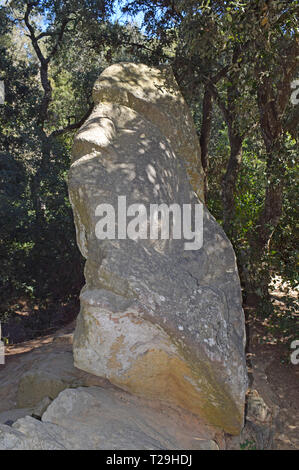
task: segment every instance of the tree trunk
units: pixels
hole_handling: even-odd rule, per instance
[[[230,150],[230,155],[226,171],[222,183],[222,191],[223,213],[223,225],[224,229],[228,236],[231,236],[233,232],[233,223],[235,208],[235,192],[237,179],[241,163],[242,155],[242,145],[243,139],[240,135],[232,133],[234,132],[229,130]]]
[[[41,159],[39,165],[35,174],[32,178],[31,185],[31,195],[35,212],[36,236],[39,239],[39,234],[42,230],[45,224],[43,204],[41,194],[41,183],[44,176],[47,171],[49,171],[50,166],[51,148],[51,137],[48,137],[44,131],[45,130],[40,129],[41,149]]]
[[[201,152],[201,159],[202,167],[204,171],[204,192],[205,200],[207,199],[208,185],[208,149],[211,131],[212,113],[212,93],[206,85],[203,99],[202,110],[202,120],[200,140]]]
[[[269,284],[271,280],[271,274],[269,266],[268,258],[271,239],[274,232],[279,223],[282,214],[283,206],[283,184],[284,168],[279,162],[279,156],[283,150],[279,143],[273,144],[267,146],[267,182],[268,180],[263,208],[258,219],[256,226],[248,235],[248,239],[250,247],[250,265],[248,278],[246,280],[248,294],[257,306],[262,300],[264,304],[269,300]]]

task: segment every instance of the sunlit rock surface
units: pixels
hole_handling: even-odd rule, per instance
[[[75,366],[96,375],[106,377],[113,383],[137,395],[162,401],[188,410],[215,427],[232,434],[238,434],[243,424],[244,397],[247,387],[247,379],[244,348],[245,336],[240,287],[234,252],[229,241],[210,213],[204,208],[203,229],[203,247],[198,250],[184,250],[186,240],[172,238],[168,240],[132,239],[99,240],[94,233],[99,217],[94,214],[97,206],[106,203],[118,208],[118,196],[126,196],[126,204],[142,204],[147,208],[152,204],[197,204],[203,193],[203,180],[200,162],[200,148],[190,114],[169,67],[151,68],[141,64],[122,63],[110,67],[103,72],[94,87],[95,110],[76,135],[73,150],[73,159],[69,174],[69,193],[74,213],[78,245],[86,260],[85,269],[86,284],[81,293],[81,307],[74,338],[74,352]]]
[[[122,391],[106,390],[99,387],[86,387],[74,389],[67,389],[61,392],[58,396],[48,407],[42,417],[41,421],[30,416],[26,416],[19,419],[9,426],[0,423],[0,450],[147,450],[160,449],[177,450],[183,449],[198,450],[217,450],[218,446],[213,438],[213,434],[209,428],[199,425],[196,419],[188,414],[182,415],[173,410],[159,408],[153,404],[145,402]]]

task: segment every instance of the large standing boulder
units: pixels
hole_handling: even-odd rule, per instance
[[[189,410],[217,428],[232,434],[239,434],[243,424],[243,411],[247,380],[244,347],[245,337],[240,285],[233,248],[222,230],[205,207],[203,218],[203,246],[199,249],[186,249],[186,240],[176,238],[172,232],[169,239],[126,239],[124,233],[117,234],[123,213],[116,217],[116,239],[100,239],[96,229],[99,219],[97,207],[101,204],[111,204],[117,210],[120,196],[126,196],[126,205],[141,204],[149,210],[149,204],[193,204],[199,204],[203,191],[203,179],[200,161],[200,147],[190,114],[169,67],[151,68],[141,64],[122,63],[106,68],[94,86],[95,109],[75,137],[72,163],[69,173],[69,193],[74,213],[78,244],[82,254],[86,258],[85,273],[86,284],[81,293],[81,307],[74,338],[74,358],[76,367],[99,376],[106,377],[113,383],[140,396],[163,401]]]

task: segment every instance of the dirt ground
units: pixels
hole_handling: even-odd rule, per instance
[[[299,416],[299,365],[292,364],[290,360],[291,350],[287,344],[271,342],[268,330],[262,321],[255,319],[247,322],[247,332],[248,340],[247,353],[249,380],[250,388],[247,407],[247,423],[241,439],[241,447],[246,449],[257,448],[287,450],[294,450],[299,449],[299,432],[298,428]],[[252,398],[255,403],[252,407]]]
[[[292,364],[291,357],[293,350],[290,346],[293,339],[299,339],[298,322],[298,305],[299,289],[291,287],[278,276],[274,276],[271,286],[271,294],[274,307],[273,315],[263,320],[257,317],[255,309],[244,307],[247,333],[247,358],[249,378],[249,391],[247,399],[246,420],[246,425],[241,437],[241,447],[245,449],[255,448],[262,449],[293,450],[299,449],[299,365]],[[288,306],[290,299],[293,303],[293,313],[288,313]],[[286,328],[286,321],[290,322],[291,317],[291,321]]]

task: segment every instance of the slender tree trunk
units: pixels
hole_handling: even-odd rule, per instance
[[[251,275],[248,281],[248,292],[251,292],[251,297],[254,298],[256,303],[263,299],[265,300],[269,299],[269,285],[271,277],[268,260],[270,245],[272,237],[279,223],[283,209],[283,184],[284,170],[283,166],[279,164],[279,156],[284,149],[278,143],[267,146],[267,184],[263,208],[258,219],[255,229],[250,232],[248,238],[250,246],[251,266]]]
[[[259,218],[258,225],[258,229],[256,233],[256,240],[255,242],[259,249],[264,253],[268,253],[270,242],[273,234],[279,222],[280,218],[282,214],[282,206],[283,186],[282,182],[277,183],[277,182],[270,181],[267,187],[266,191],[264,207],[262,212]]]
[[[208,149],[211,131],[212,113],[212,95],[211,90],[206,85],[203,99],[202,110],[202,120],[200,140],[201,152],[201,159],[202,167],[204,171],[204,192],[205,200],[207,199],[208,185]]]
[[[242,156],[242,146],[243,138],[239,135],[230,130],[229,132],[230,148],[230,155],[226,171],[222,183],[222,191],[223,213],[223,226],[225,231],[228,235],[232,235],[233,229],[233,222],[235,210],[235,196],[236,184],[241,164]]]

